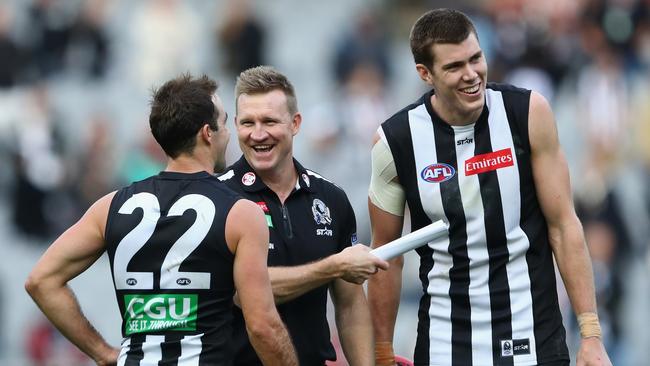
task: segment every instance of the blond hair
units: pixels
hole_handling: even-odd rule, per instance
[[[287,108],[290,114],[294,115],[298,111],[296,98],[294,88],[286,76],[282,74],[270,66],[257,66],[241,72],[237,79],[235,89],[235,96],[236,100],[243,94],[261,94],[276,90],[281,90],[285,94],[287,102]]]

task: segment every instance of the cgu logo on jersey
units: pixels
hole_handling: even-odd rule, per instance
[[[426,181],[432,183],[438,183],[446,181],[452,178],[455,174],[455,168],[449,164],[441,163],[437,163],[428,166],[423,169],[421,173],[421,178]]]
[[[130,335],[136,333],[163,331],[187,331],[196,330],[196,326],[198,303],[198,296],[195,294],[158,294],[154,295],[124,295],[124,301],[126,310],[124,314],[125,326],[125,334]]]
[[[468,176],[481,173],[495,170],[506,167],[513,166],[514,162],[513,156],[510,148],[504,149],[489,153],[477,155],[465,161],[465,175]]]

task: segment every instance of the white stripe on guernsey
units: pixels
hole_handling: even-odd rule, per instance
[[[120,352],[118,356],[117,366],[124,366],[126,361],[127,355],[127,351],[129,350],[130,344],[130,338],[124,338],[121,345],[120,350]]]
[[[202,345],[201,338],[204,335],[202,334],[191,335],[183,337],[181,341],[181,355],[178,360],[178,366],[198,366],[201,353],[202,349]]]
[[[381,141],[387,145],[385,146],[389,146],[387,139],[383,130],[382,126],[379,126],[377,129],[377,133],[380,138]]]
[[[219,180],[221,181],[225,181],[233,177],[234,175],[234,169],[233,171],[232,169],[218,177]]]
[[[492,361],[492,332],[489,281],[489,256],[487,245],[484,210],[478,173],[466,177],[464,162],[475,155],[475,143],[456,145],[456,153],[458,165],[458,180],[463,207],[466,219],[467,247],[467,252],[469,260],[469,296],[471,312],[472,360],[473,365],[482,365],[488,360]],[[474,124],[468,126],[454,127],[454,141],[469,139],[476,142],[474,134]]]
[[[319,174],[307,169],[305,169],[308,175],[313,176],[317,178],[321,179],[339,188],[340,189],[342,189],[339,185],[322,176]]]
[[[165,336],[161,335],[146,335],[145,341],[142,345],[142,351],[144,355],[143,359],[140,362],[140,366],[158,365],[158,363],[162,358],[162,350],[161,345],[165,340]]]
[[[333,184],[335,184],[331,182],[331,181],[325,178],[319,174],[307,169],[306,170],[307,174],[323,180],[324,180]]]
[[[452,365],[452,358],[451,339],[452,331],[450,318],[451,314],[451,300],[449,296],[449,271],[452,265],[452,259],[448,252],[449,242],[448,236],[444,236],[428,244],[433,251],[434,266],[427,276],[429,281],[427,292],[431,297],[428,314],[430,318],[429,331],[429,356],[431,364]],[[423,169],[432,164],[437,163],[434,133],[431,119],[424,104],[409,111],[409,122],[413,143],[416,179],[423,208],[429,218],[433,221],[441,219],[448,223],[443,209],[439,183],[430,183],[423,180],[420,175]]]
[[[388,149],[388,150],[391,154],[391,156],[393,160],[393,165],[394,163],[394,156],[390,148],[390,146],[385,135],[385,133],[383,130],[382,126],[379,126],[377,130],[377,134],[378,134],[380,138],[379,142],[380,140]]]
[[[514,356],[514,365],[521,365],[537,364],[531,289],[526,253],[530,245],[528,238],[520,226],[521,210],[520,184],[518,168],[515,152],[513,148],[512,152],[514,163],[512,167],[498,169],[497,173],[502,202],[509,258],[506,268],[509,286],[512,318],[512,339],[530,339],[530,354]],[[514,146],[504,106],[502,92],[487,89],[487,101],[490,108],[489,125],[493,151],[504,149]]]

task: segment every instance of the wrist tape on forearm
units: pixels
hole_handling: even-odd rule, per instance
[[[391,342],[375,342],[375,360],[376,366],[384,366],[388,365],[391,366],[395,365],[395,358],[393,348]]]
[[[578,323],[580,330],[581,337],[584,338],[596,337],[601,338],[601,330],[599,322],[598,315],[594,312],[586,312],[578,315],[577,317]]]

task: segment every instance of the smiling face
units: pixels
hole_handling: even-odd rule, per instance
[[[430,68],[422,64],[417,64],[416,68],[421,78],[435,89],[435,94],[432,98],[433,109],[447,122],[454,125],[463,125],[473,123],[477,120],[481,113],[485,102],[485,89],[487,74],[487,65],[475,33],[471,32],[467,38],[459,44],[449,43],[435,43],[430,47],[433,55],[433,64]]]
[[[291,114],[287,106],[287,99],[285,93],[281,90],[276,89],[265,93],[241,94],[237,99],[237,106],[236,127],[240,147],[246,160],[258,174],[276,174],[293,167],[292,145],[294,136],[298,133],[301,121],[300,113]]]

